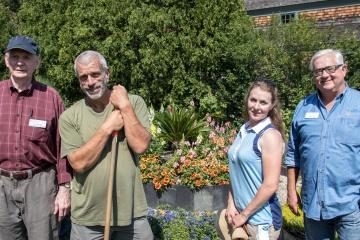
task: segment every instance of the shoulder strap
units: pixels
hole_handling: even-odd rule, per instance
[[[266,130],[271,129],[271,128],[276,129],[274,125],[271,123],[269,124],[260,131],[255,137],[253,143],[253,150],[257,156],[261,157],[261,153],[258,147],[258,142],[260,138]]]

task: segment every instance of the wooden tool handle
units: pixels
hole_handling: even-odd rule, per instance
[[[105,219],[104,240],[109,240],[110,236],[110,226],[111,216],[112,204],[113,188],[115,171],[116,167],[117,149],[117,145],[118,131],[114,131],[112,134],[113,139],[112,140],[111,157],[110,166],[110,170],[108,182],[106,209]]]

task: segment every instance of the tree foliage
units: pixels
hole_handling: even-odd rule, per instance
[[[243,109],[243,98],[249,84],[258,77],[265,76],[274,80],[278,85],[283,105],[284,118],[288,124],[296,104],[313,89],[308,67],[309,59],[314,52],[320,49],[330,47],[343,49],[351,70],[348,75],[349,85],[359,87],[359,70],[360,59],[359,40],[351,32],[340,35],[331,29],[318,30],[313,21],[300,19],[283,25],[275,16],[270,27],[264,29],[256,28],[251,18],[245,12],[243,0],[226,1],[222,0],[186,0],[182,1],[172,0],[94,0],[90,1],[78,0],[22,0],[20,8],[16,4],[10,8],[7,0],[2,0],[0,7],[0,23],[5,23],[9,13],[16,14],[17,20],[16,32],[31,35],[40,44],[43,63],[39,73],[59,90],[68,104],[82,97],[73,69],[73,61],[80,52],[91,49],[101,52],[108,61],[111,73],[111,84],[122,84],[130,91],[142,95],[148,104],[157,109],[170,103],[186,107],[192,100],[198,112],[202,115],[209,113],[220,119],[228,119],[240,116]],[[9,29],[5,30],[0,39],[2,44],[8,36]],[[7,28],[4,24],[0,24],[0,28]]]
[[[0,47],[2,53],[4,51],[9,39],[14,32],[16,24],[15,23],[14,14],[11,9],[10,1],[2,0],[0,0],[0,33],[1,31],[0,38]],[[5,78],[7,74],[7,72],[4,64],[1,64],[0,69],[0,75],[1,79]]]

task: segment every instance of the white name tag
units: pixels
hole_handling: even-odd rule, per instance
[[[47,122],[43,120],[31,119],[29,121],[29,126],[32,127],[42,128],[46,128]]]
[[[314,119],[319,118],[319,112],[308,112],[305,114],[305,118],[308,119]]]

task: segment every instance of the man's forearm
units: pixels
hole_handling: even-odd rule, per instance
[[[111,132],[104,129],[105,128],[100,128],[88,142],[68,155],[69,162],[71,165],[74,171],[81,173],[85,172],[92,167],[93,167],[98,160],[103,149],[108,139],[111,134]]]
[[[299,168],[293,167],[288,167],[287,170],[287,189],[288,193],[296,193],[296,185],[298,178],[299,172]]]

